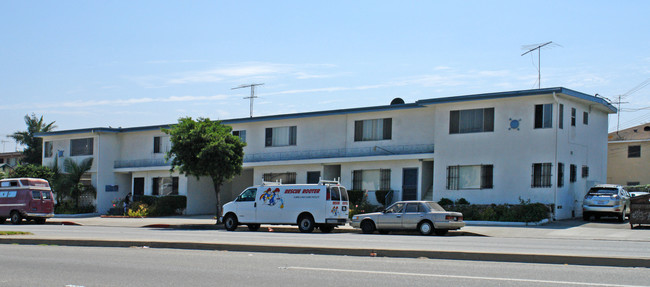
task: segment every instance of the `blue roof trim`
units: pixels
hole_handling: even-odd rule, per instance
[[[593,96],[562,87],[554,87],[552,88],[537,89],[490,93],[456,96],[450,97],[426,99],[416,101],[416,104],[427,105],[467,101],[484,100],[502,98],[528,96],[550,94],[554,92],[601,104],[614,113],[618,110],[607,101],[601,98]]]

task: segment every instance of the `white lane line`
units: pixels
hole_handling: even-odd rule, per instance
[[[505,281],[521,282],[538,283],[542,283],[562,285],[596,286],[628,287],[646,287],[648,286],[636,285],[626,285],[614,284],[594,283],[580,282],[560,281],[525,279],[507,278],[491,277],[471,276],[453,275],[431,274],[397,272],[362,270],[335,269],[329,268],[321,268],[305,267],[291,266],[289,267],[278,267],[282,269],[317,271],[340,272],[355,273],[378,274],[387,275],[414,276],[444,278],[467,279],[482,280]]]

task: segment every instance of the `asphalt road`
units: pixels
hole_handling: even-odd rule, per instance
[[[4,224],[2,230],[28,231],[34,233],[34,236],[22,236],[27,238],[32,237],[56,239],[92,239],[115,240],[160,241],[209,243],[250,244],[282,246],[304,246],[356,248],[399,249],[422,250],[509,253],[617,257],[650,258],[650,241],[586,240],[582,239],[485,237],[479,236],[455,236],[453,231],[447,236],[423,236],[415,234],[385,235],[376,234],[342,233],[323,234],[318,232],[307,234],[291,232],[259,232],[240,231],[230,232],[223,230],[200,230],[90,226],[40,225],[31,224],[17,226]]]
[[[650,274],[645,268],[597,267],[515,263],[478,262],[474,261],[334,256],[212,251],[201,251],[145,248],[118,248],[0,245],[0,286],[235,286],[464,286],[649,286]]]

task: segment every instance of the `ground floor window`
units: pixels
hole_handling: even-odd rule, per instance
[[[534,163],[532,166],[533,172],[532,176],[532,180],[531,187],[552,187],[551,179],[551,175],[552,163]]]
[[[266,182],[280,182],[283,184],[295,184],[296,182],[296,173],[294,172],[286,172],[284,173],[265,173],[263,176],[263,181]]]
[[[448,166],[447,171],[447,190],[473,189],[491,189],[493,186],[493,165],[466,165],[464,166]]]
[[[390,185],[391,169],[374,169],[370,170],[353,170],[353,190],[369,190],[373,191],[380,190],[390,190]]]
[[[307,174],[307,184],[317,184],[319,181],[321,177],[321,175],[320,171],[308,171]]]
[[[152,180],[152,195],[160,196],[173,195],[178,195],[179,183],[179,177],[153,177]]]

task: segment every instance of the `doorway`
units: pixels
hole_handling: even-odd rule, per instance
[[[417,200],[418,180],[418,168],[404,168],[403,171],[402,197],[402,200]]]

